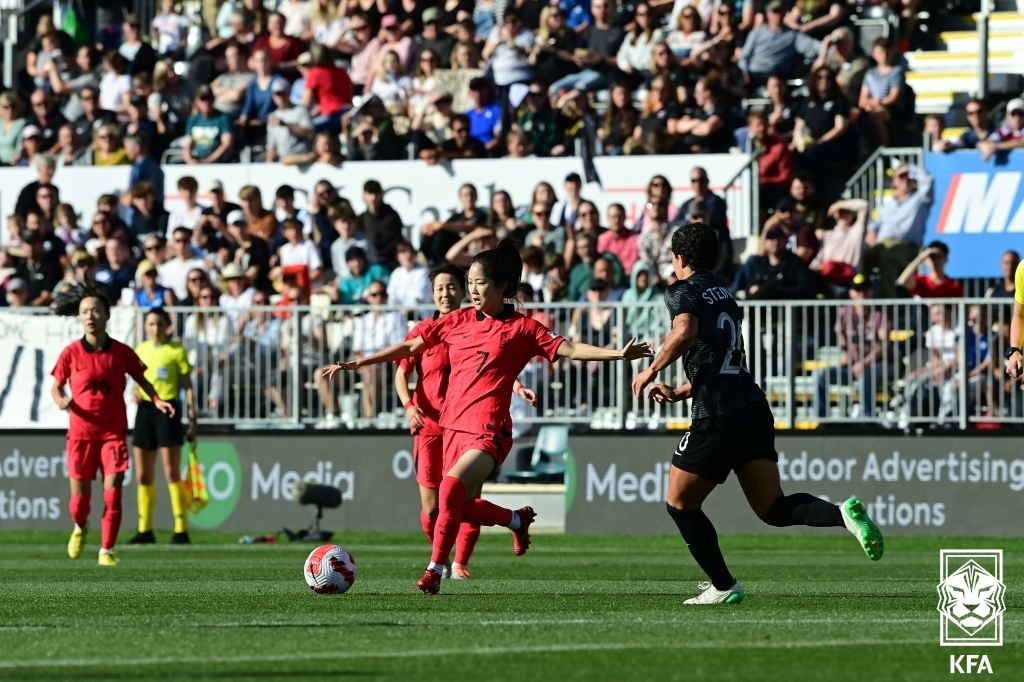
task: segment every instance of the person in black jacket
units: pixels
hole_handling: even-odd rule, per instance
[[[378,261],[391,271],[397,266],[395,250],[399,242],[404,239],[402,219],[394,209],[383,201],[384,190],[377,180],[368,180],[363,186],[363,199],[368,209],[357,218],[357,228],[369,237],[378,255]]]
[[[781,227],[776,226],[767,230],[765,256],[751,255],[748,268],[743,268],[737,275],[732,287],[733,294],[747,299],[766,300],[789,300],[810,298],[813,294],[812,281],[806,264],[797,256],[786,249],[786,233]]]

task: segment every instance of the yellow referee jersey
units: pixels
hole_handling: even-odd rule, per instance
[[[1015,274],[1015,301],[1024,306],[1024,261],[1021,261],[1018,265]]]
[[[138,356],[147,367],[145,374],[146,379],[150,381],[160,398],[165,401],[176,400],[179,394],[179,385],[181,377],[189,374],[191,370],[186,351],[181,344],[174,342],[159,344],[147,340],[136,346],[135,351]],[[149,396],[141,395],[143,400],[150,401]]]

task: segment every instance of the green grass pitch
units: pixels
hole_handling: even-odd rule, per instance
[[[335,537],[358,561],[358,581],[346,596],[315,596],[300,575],[310,544],[239,546],[235,535],[194,533],[194,546],[121,547],[121,566],[102,569],[95,564],[97,532],[79,561],[66,558],[66,534],[0,532],[0,680],[293,680],[308,679],[489,681],[612,680],[905,681],[949,679],[949,654],[988,654],[995,673],[989,679],[1019,680],[1024,663],[1024,540],[952,538],[889,538],[883,561],[869,562],[849,535],[723,536],[725,556],[747,591],[747,601],[735,606],[684,607],[702,576],[678,537],[537,536],[527,556],[515,558],[508,534],[484,534],[473,559],[473,581],[445,581],[440,596],[418,595],[413,587],[430,553],[422,535],[343,533]],[[939,548],[1004,548],[1007,607],[1003,648],[942,648],[938,643],[937,593]]]

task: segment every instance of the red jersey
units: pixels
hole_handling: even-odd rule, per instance
[[[948,277],[938,283],[934,282],[930,276],[922,275],[914,275],[912,293],[923,298],[959,298],[964,296],[963,288],[961,283]]]
[[[479,434],[497,434],[512,421],[509,414],[513,386],[519,374],[532,358],[539,355],[551,361],[557,359],[557,351],[564,339],[538,322],[506,306],[501,318],[489,318],[471,307],[458,309],[436,320],[429,320],[419,325],[421,337],[429,348],[443,343],[448,345],[451,368],[449,387],[444,400],[440,423],[443,428]]]
[[[447,345],[442,343],[429,348],[419,355],[403,359],[397,363],[407,374],[414,369],[418,377],[417,385],[412,397],[412,403],[423,412],[425,426],[418,432],[424,435],[439,435],[443,432],[439,425],[441,411],[448,388],[451,367]],[[407,334],[406,341],[422,336],[425,326],[439,318],[440,314],[436,311],[433,318],[419,323]]]
[[[100,348],[91,347],[83,338],[70,344],[62,351],[51,374],[61,386],[70,381],[71,398],[68,436],[69,440],[106,440],[123,438],[128,428],[124,396],[127,384],[125,374],[129,375],[138,382],[143,381],[146,367],[132,348],[113,339],[108,339],[106,347]]]
[[[321,115],[330,116],[343,108],[353,103],[353,85],[347,71],[343,68],[331,65],[332,66],[314,66],[310,68],[305,82],[306,90],[313,92],[314,100],[319,106]]]

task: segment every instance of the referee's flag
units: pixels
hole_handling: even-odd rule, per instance
[[[197,514],[209,503],[209,496],[200,465],[196,443],[193,441],[190,445],[187,474],[182,484],[185,495],[186,506],[190,513]]]

